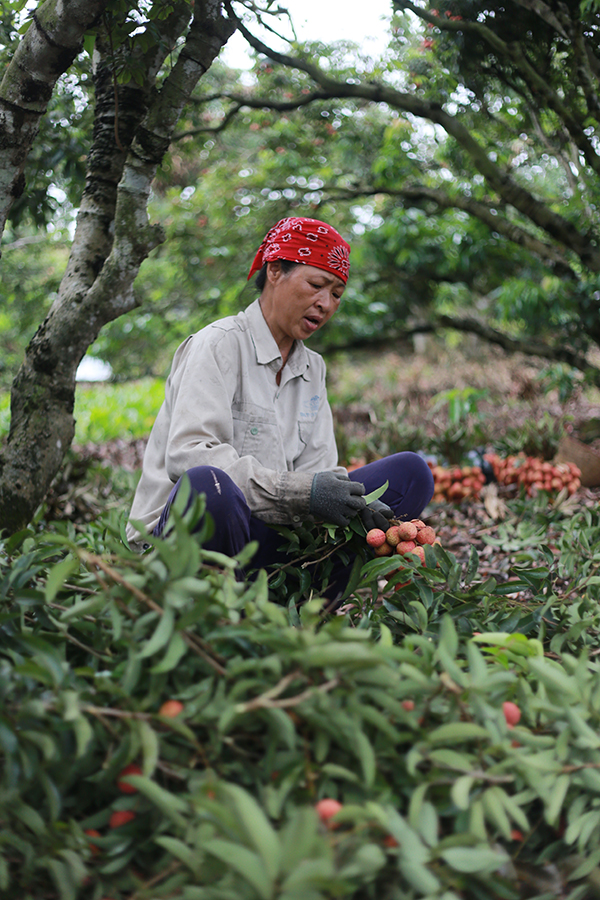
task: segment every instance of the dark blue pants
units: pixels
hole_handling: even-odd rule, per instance
[[[210,466],[199,466],[187,471],[193,491],[206,494],[206,505],[215,523],[215,530],[211,539],[205,543],[205,547],[233,556],[252,540],[258,541],[259,548],[251,564],[252,568],[262,568],[284,562],[285,558],[279,550],[283,539],[273,528],[252,515],[241,490],[224,471]],[[413,452],[400,452],[368,464],[349,473],[351,480],[363,483],[367,495],[388,481],[389,485],[381,500],[391,507],[397,517],[407,519],[418,518],[433,495],[434,483],[430,469],[423,459]],[[159,536],[165,528],[170,509],[179,489],[181,478],[173,489],[153,534]],[[338,587],[343,587],[343,573],[341,569],[333,580]]]

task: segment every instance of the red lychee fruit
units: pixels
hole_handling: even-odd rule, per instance
[[[120,810],[112,813],[109,820],[109,827],[112,829],[117,828],[135,819],[136,817],[135,813],[130,810]]]
[[[176,718],[184,709],[184,705],[178,700],[172,699],[164,702],[159,709],[159,715],[169,718]]]
[[[435,541],[436,537],[434,530],[430,526],[426,526],[418,530],[416,539],[419,544],[423,545],[428,544],[432,545]]]
[[[416,546],[415,542],[411,540],[412,541],[401,541],[397,544],[396,549],[396,553],[403,555],[414,550]]]
[[[386,531],[385,536],[386,541],[390,546],[395,547],[401,539],[399,533],[399,526],[390,526],[390,528]]]
[[[128,794],[136,793],[138,789],[131,784],[130,783],[120,780],[129,775],[142,775],[142,770],[138,764],[128,764],[119,774],[117,784],[118,789],[122,792]]]
[[[332,830],[337,828],[337,824],[330,821],[342,808],[342,804],[338,801],[332,798],[323,798],[315,804],[315,809],[317,812],[321,821],[325,824],[328,829]]]
[[[368,530],[366,537],[366,541],[368,545],[374,548],[377,548],[382,546],[386,540],[386,533],[381,529],[376,528]]]
[[[374,548],[374,554],[378,557],[389,556],[393,554],[394,550],[385,540],[381,546]]]
[[[400,540],[405,541],[414,541],[417,535],[418,529],[415,523],[409,522],[401,522],[397,527]]]
[[[504,715],[507,723],[507,728],[512,729],[520,721],[521,715],[521,710],[516,704],[510,701],[505,701],[502,705]]]
[[[422,564],[426,563],[425,562],[425,555],[424,550],[422,546],[417,546],[410,552],[415,555],[416,555]]]

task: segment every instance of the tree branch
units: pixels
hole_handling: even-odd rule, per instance
[[[596,173],[600,175],[600,158],[581,124],[585,117],[572,110],[552,88],[545,79],[527,59],[518,41],[507,43],[484,24],[479,22],[471,22],[463,19],[459,22],[434,16],[422,7],[418,7],[410,0],[394,0],[394,6],[403,9],[408,9],[421,19],[444,31],[476,35],[486,42],[491,49],[502,58],[510,59],[516,66],[525,83],[543,99],[548,107],[554,111],[568,130],[572,138],[583,154],[588,164]],[[539,14],[538,10],[532,7],[539,4],[539,0],[531,0],[531,10]],[[526,6],[526,1],[520,4]]]
[[[490,157],[486,148],[479,143],[457,117],[449,114],[440,105],[378,82],[357,84],[339,81],[328,75],[312,62],[300,57],[294,57],[275,51],[251,34],[241,21],[237,20],[238,28],[253,48],[277,63],[306,72],[331,98],[354,97],[378,103],[386,103],[394,108],[428,120],[441,126],[465,150],[475,167],[484,177],[490,187],[507,203],[514,207],[554,239],[573,251],[591,271],[600,272],[600,252],[593,237],[579,231],[572,223],[553,211],[547,204],[539,200],[515,181],[506,170],[498,166]],[[422,17],[429,17],[435,24],[439,24],[439,20],[420,9],[415,8]],[[412,8],[413,4],[403,0],[401,4]],[[458,23],[448,21],[448,25],[457,26]],[[230,0],[226,0],[227,8],[231,9]]]
[[[0,89],[0,236],[4,230],[7,218],[13,203],[22,194],[25,185],[23,173],[28,154],[38,132],[40,118],[45,112],[57,80],[69,67],[81,49],[84,34],[90,29],[108,4],[108,0],[47,0],[35,11],[30,25],[5,72]]]
[[[600,369],[590,364],[585,355],[563,345],[553,345],[531,338],[514,338],[472,317],[457,317],[446,315],[439,315],[430,321],[418,323],[395,331],[386,331],[385,335],[365,337],[341,344],[329,345],[322,352],[331,353],[378,347],[397,346],[398,341],[419,334],[435,333],[444,328],[448,328],[476,335],[485,340],[501,347],[509,353],[521,353],[528,356],[535,356],[564,363],[585,373],[592,384],[600,387]]]
[[[230,123],[235,118],[241,107],[239,104],[232,107],[222,118],[218,125],[214,126],[206,126],[188,130],[184,132],[179,133],[173,137],[173,142],[181,140],[187,137],[190,137],[205,133],[218,133],[226,129]]]
[[[520,6],[533,12],[560,34],[564,39],[568,39],[568,35],[561,24],[559,20],[548,6],[543,0],[513,0]]]

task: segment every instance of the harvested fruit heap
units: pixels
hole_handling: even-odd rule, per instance
[[[434,487],[433,502],[460,502],[466,498],[477,499],[486,479],[480,467],[467,465],[463,466],[446,467],[429,463],[434,480]]]
[[[578,467],[573,463],[566,463],[556,464],[522,454],[501,459],[496,453],[486,454],[486,459],[492,466],[495,478],[500,485],[517,485],[523,487],[528,497],[541,490],[555,494],[566,488],[570,495],[574,494],[581,486],[581,473]]]
[[[395,553],[400,555],[415,554],[421,562],[425,563],[424,545],[428,544],[432,545],[440,542],[432,528],[419,519],[414,519],[407,521],[391,519],[389,528],[385,531],[375,528],[367,532],[366,541],[373,549],[376,556],[390,556]]]

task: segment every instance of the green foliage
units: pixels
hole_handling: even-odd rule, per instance
[[[74,415],[76,420],[75,442],[79,444],[94,443],[100,444],[113,439],[129,440],[146,437],[150,431],[164,397],[164,380],[147,378],[126,385],[112,384],[103,384],[90,387],[81,386],[77,391]]]
[[[559,402],[564,403],[573,397],[581,386],[582,378],[581,374],[571,367],[564,364],[557,363],[546,368],[539,374],[539,380],[542,384],[546,393],[554,389],[557,391]]]
[[[530,419],[516,427],[508,428],[502,436],[494,441],[494,449],[502,455],[507,456],[522,453],[526,455],[541,458],[549,462],[555,457],[561,438],[566,434],[565,425],[569,422],[569,418],[565,416],[557,417],[546,412],[542,416]]]
[[[528,534],[518,507],[499,539],[513,542],[516,563],[510,582],[479,577],[476,551],[465,568],[442,547],[426,548],[426,566],[408,563],[401,574],[394,559],[369,559],[360,530],[313,529],[298,538],[313,561],[328,547],[359,558],[349,596],[357,608],[352,616],[324,615],[318,578],[292,601],[284,586],[300,576],[301,564],[292,564],[277,589],[267,572],[239,581],[239,570],[251,568],[252,546],[235,560],[202,549],[210,522],[195,536],[188,529],[203,511],[201,499],[183,520],[175,513],[173,532],[140,558],[123,546],[120,519],[112,512],[83,533],[68,524],[40,533],[30,529],[4,541],[0,558],[0,755],[0,885],[7,900],[41,896],[66,900],[82,897],[291,898],[519,898],[520,871],[542,890],[545,867],[552,866],[561,890],[582,899],[598,874],[600,718],[596,653],[600,623],[600,518],[589,510],[570,518],[559,509],[532,508]],[[332,829],[319,821],[314,804],[325,796],[343,803]],[[511,728],[502,711],[504,702],[519,705],[521,721]],[[174,719],[159,711],[165,700],[179,699],[184,708]],[[554,551],[542,536],[553,528],[561,533]],[[135,815],[118,827],[111,815],[128,811]],[[381,604],[377,583],[392,575]],[[118,775],[133,762],[140,774]]]
[[[74,443],[81,445],[92,443],[100,445],[106,442],[117,439],[125,441],[147,437],[151,429],[164,397],[164,381],[160,379],[145,378],[138,381],[122,384],[105,383],[92,385],[81,385],[77,390],[74,414],[76,422]],[[8,433],[9,423],[9,393],[0,394],[0,436]]]
[[[5,242],[2,248],[2,308],[0,312],[0,332],[2,336],[2,353],[0,357],[0,391],[9,387],[22,359],[25,349],[56,296],[66,259],[64,244],[59,234],[48,238],[30,235]]]
[[[457,465],[467,458],[469,451],[486,444],[485,430],[482,426],[483,416],[479,409],[479,402],[487,396],[487,390],[468,387],[460,389],[456,388],[444,391],[434,396],[430,416],[436,425],[436,437],[429,442],[430,449],[450,464]],[[444,410],[447,420],[444,427],[436,423],[436,414]]]

